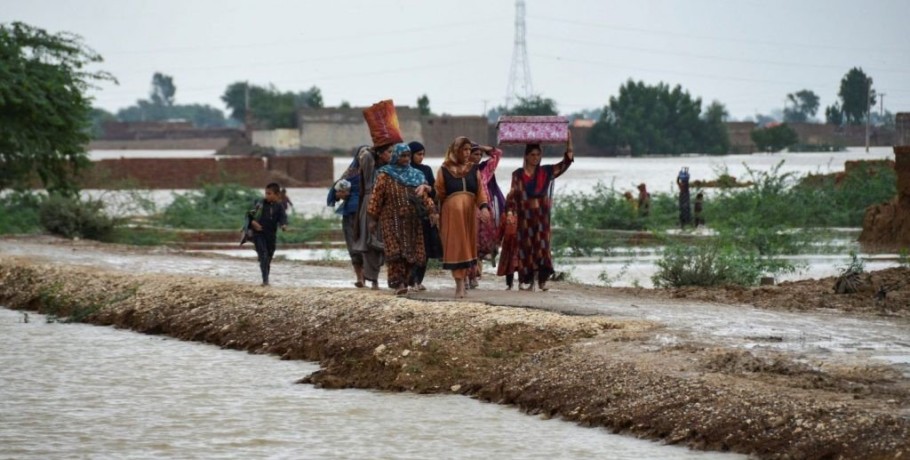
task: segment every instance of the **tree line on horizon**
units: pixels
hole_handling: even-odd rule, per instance
[[[188,120],[198,127],[239,126],[249,114],[260,125],[270,128],[296,128],[298,110],[303,107],[324,107],[320,89],[314,86],[305,91],[281,91],[273,85],[263,86],[237,82],[229,84],[221,98],[229,110],[229,116],[209,105],[176,103],[177,86],[172,77],[159,72],[153,75],[150,96],[114,114],[92,106],[88,91],[97,82],[117,80],[107,72],[86,70],[86,66],[103,62],[103,58],[84,44],[79,36],[68,32],[52,33],[21,22],[0,23],[0,189],[24,186],[34,173],[46,187],[66,192],[72,186],[68,176],[88,163],[85,146],[105,120],[135,121]],[[703,107],[701,99],[692,96],[679,85],[672,87],[664,83],[653,85],[628,80],[603,108],[579,112],[568,116],[596,119],[589,142],[607,148],[622,146],[634,155],[689,152],[726,153],[730,147],[725,125],[729,114],[721,102],[714,101]],[[872,79],[859,68],[851,68],[841,80],[838,102],[825,109],[826,122],[837,125],[864,123],[877,98]],[[788,95],[789,105],[783,110],[784,122],[808,121],[818,112],[818,97],[811,90],[801,90]],[[536,95],[521,99],[512,107],[496,107],[487,114],[550,115],[559,114],[555,100]],[[432,115],[429,97],[425,94],[416,101],[420,114]]]

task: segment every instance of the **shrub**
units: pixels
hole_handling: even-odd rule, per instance
[[[48,232],[68,238],[78,237],[96,240],[108,240],[114,228],[114,220],[105,214],[103,202],[98,200],[83,200],[77,197],[69,197],[56,194],[52,194],[40,205],[39,212],[40,223]]]
[[[753,130],[751,133],[751,140],[755,143],[758,150],[766,152],[777,152],[789,146],[797,143],[799,139],[797,133],[791,128],[785,124],[780,124],[775,126],[767,128]]]
[[[180,195],[176,195],[174,200],[165,210],[161,218],[162,222],[166,225],[178,228],[203,229],[239,229],[243,224],[243,217],[256,199],[262,197],[262,193],[251,188],[232,184],[207,184],[202,189]]]
[[[44,197],[28,191],[24,192],[18,191],[6,194],[0,197],[0,234],[23,233],[36,233],[40,231],[41,227],[39,217],[39,208]]]
[[[652,277],[652,281],[656,287],[709,286],[730,285],[755,286],[764,274],[785,272],[795,270],[792,265],[761,256],[755,251],[750,251],[730,245],[720,245],[713,243],[703,243],[691,246],[675,244],[667,246],[656,263],[658,270]]]

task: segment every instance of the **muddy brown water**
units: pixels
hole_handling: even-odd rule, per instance
[[[323,390],[293,382],[318,368],[316,364],[225,350],[208,345],[83,324],[49,323],[44,315],[29,314],[27,324],[22,312],[0,308],[0,441],[0,459],[95,458],[139,459],[156,458],[402,458],[597,458],[606,454],[617,459],[658,458],[744,458],[736,455],[697,452],[582,427],[567,422],[530,417],[511,407],[483,403],[460,396],[426,396],[358,390]]]

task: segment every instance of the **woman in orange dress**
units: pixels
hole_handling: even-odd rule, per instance
[[[478,255],[476,214],[480,208],[481,220],[485,222],[490,219],[490,212],[480,173],[475,165],[469,160],[471,149],[471,141],[465,137],[457,137],[448,148],[444,162],[438,171],[435,183],[437,198],[441,204],[440,231],[443,250],[443,268],[451,270],[456,283],[455,298],[465,297],[465,279],[468,272],[476,265]]]

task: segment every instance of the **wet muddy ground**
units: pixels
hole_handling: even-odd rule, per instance
[[[910,337],[906,286],[889,292],[886,303],[869,303],[869,292],[857,293],[852,301],[829,292],[832,280],[808,281],[758,289],[664,290],[605,288],[555,283],[549,293],[535,293],[482,289],[469,291],[466,301],[453,302],[451,281],[441,272],[431,278],[428,291],[397,299],[388,290],[372,291],[350,288],[350,270],[330,263],[314,265],[278,261],[273,268],[274,288],[258,288],[256,261],[186,254],[166,249],[139,249],[43,238],[0,238],[0,301],[14,308],[56,309],[62,314],[80,312],[85,320],[298,359],[319,361],[323,369],[304,380],[323,387],[353,387],[422,392],[456,392],[590,425],[710,450],[730,450],[771,458],[889,458],[910,453],[910,380],[907,375]],[[885,283],[910,277],[906,268],[873,274]]]

